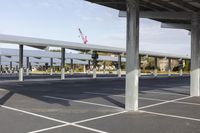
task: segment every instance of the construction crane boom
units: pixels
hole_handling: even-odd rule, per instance
[[[80,36],[84,44],[87,44],[88,40],[87,41],[87,36],[85,36],[82,32],[80,28],[77,30],[79,30]]]

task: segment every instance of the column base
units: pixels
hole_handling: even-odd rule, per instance
[[[65,68],[62,68],[61,71],[61,80],[64,80],[65,78]]]
[[[118,77],[121,77],[121,69],[118,69],[117,71]]]
[[[96,69],[93,69],[93,78],[94,78],[98,77],[96,75]]]
[[[19,71],[19,81],[23,81],[23,68],[20,68]]]

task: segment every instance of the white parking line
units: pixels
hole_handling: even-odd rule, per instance
[[[123,112],[119,112],[111,114],[101,116],[87,119],[75,122],[73,123],[77,124],[85,122],[99,119],[108,117],[117,115],[122,114],[128,112],[126,111],[121,111]]]
[[[180,116],[173,115],[160,113],[152,112],[148,111],[140,110],[140,112],[144,112],[145,113],[157,115],[162,116],[176,118],[183,119],[187,120],[196,121],[200,122],[200,119],[192,118],[188,117]]]
[[[179,100],[188,99],[186,98],[191,98],[193,96],[187,96],[189,97],[184,97],[172,100],[162,102],[154,104],[141,107],[138,109],[143,109],[152,107],[164,104],[174,102]]]
[[[15,108],[10,107],[2,105],[0,105],[0,107],[15,111],[27,114],[35,116],[46,119],[57,122],[65,124],[70,124],[68,122],[64,121],[49,117],[45,116],[30,112],[22,110]]]
[[[71,125],[77,127],[85,129],[99,133],[108,133],[100,130],[99,130],[83,126],[77,124],[64,121],[49,117],[45,116],[30,112],[14,108],[2,105],[0,105],[0,107],[15,111],[31,115],[46,119],[58,122],[63,123],[63,125],[60,125],[60,127],[64,127],[64,125],[67,126]],[[36,133],[43,132],[43,130],[51,130],[51,128],[54,129],[54,128],[55,127],[50,127],[48,128],[40,129],[40,132],[39,130],[33,131],[31,132],[38,132]],[[59,126],[56,126],[55,128],[59,128]]]
[[[200,106],[200,104],[198,103],[185,102],[179,101],[176,101],[172,103],[176,103],[185,104],[191,105]]]
[[[109,133],[107,132],[96,129],[88,127],[82,126],[83,125],[71,124],[74,126],[88,130],[99,133]]]
[[[176,95],[187,96],[187,94],[180,94],[179,92],[175,93],[177,92],[173,93],[165,92],[151,91],[138,91],[141,93],[151,93],[155,94],[153,93],[157,94],[168,95]],[[124,89],[123,89],[114,89],[112,90],[125,91]]]
[[[106,107],[118,109],[124,109],[119,107],[107,105],[90,102],[88,102],[77,100],[75,100],[63,98],[50,96],[42,96],[46,98],[47,98],[60,100],[69,101],[80,103],[88,104],[98,106]]]
[[[9,91],[7,90],[0,88],[0,91]]]
[[[139,92],[146,93],[158,94],[165,95],[174,95],[187,96],[186,94],[174,93],[161,92],[149,91],[141,91]]]
[[[27,133],[37,133],[46,131],[55,129],[67,126],[70,124],[63,124],[61,125],[53,126],[51,127],[42,129],[29,132]]]

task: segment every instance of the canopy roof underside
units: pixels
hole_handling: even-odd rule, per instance
[[[185,15],[188,15],[194,12],[200,12],[200,0],[140,0],[140,11],[145,12],[160,12],[161,14],[165,12],[172,12],[170,13],[177,12],[185,12],[190,13]],[[108,7],[116,9],[122,11],[126,11],[126,0],[85,0],[91,2]],[[192,22],[189,20],[185,20],[177,18],[171,19],[164,18],[166,19],[160,18],[162,19],[156,18],[157,19],[149,17],[151,19],[153,19],[161,22],[170,23],[178,23],[185,24],[189,24]]]

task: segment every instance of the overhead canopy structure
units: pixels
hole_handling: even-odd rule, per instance
[[[161,28],[165,28],[182,29],[191,30],[191,20],[194,12],[199,12],[200,10],[200,1],[198,0],[140,0],[140,18],[147,18],[162,22]],[[86,1],[94,2],[98,4],[113,8],[119,10],[120,10],[119,15],[119,17],[125,17],[127,16],[126,9],[126,0],[120,0],[122,1],[116,0],[106,0],[108,1],[102,0],[88,0]]]
[[[47,39],[35,38],[32,41],[32,38],[26,37],[17,36],[9,35],[4,35],[0,34],[0,43],[7,43],[20,44],[24,44],[28,46],[34,44],[40,46],[43,42],[43,45],[48,46],[55,46],[59,44],[59,42],[63,42],[65,41],[56,41]],[[66,47],[64,48],[73,49],[71,45],[72,43],[73,45],[73,46],[80,50],[89,50],[104,51],[116,53],[126,53],[126,50],[122,48],[111,47],[96,45],[84,45],[79,43],[71,42],[66,42],[62,46]],[[39,50],[24,50],[24,56],[27,57],[33,57],[42,58],[40,57],[49,58],[61,58],[60,56],[60,52],[50,52]],[[140,54],[141,55],[146,55],[156,57],[162,57],[175,58],[175,59],[179,58],[183,59],[187,59],[191,58],[187,55],[182,54],[172,54],[164,53],[149,51],[142,51],[141,49]],[[91,60],[91,56],[92,55],[88,54],[67,53],[64,55],[69,59],[89,60]],[[18,56],[19,54],[18,50],[14,49],[9,49],[1,48],[0,51],[0,55],[9,56]],[[108,56],[104,56],[100,55],[98,59],[98,60],[111,61],[116,61],[119,59],[116,57]],[[122,58],[122,62],[126,61],[125,58]],[[44,40],[46,40],[46,43],[44,43]],[[70,45],[67,44],[69,43]]]
[[[4,35],[0,34],[0,43],[18,44],[29,46],[42,47],[58,47],[70,49],[75,50],[89,50],[94,51],[109,52],[118,53],[122,53],[126,50],[125,49],[113,47],[104,46],[98,45],[94,45],[90,44],[84,45],[82,43],[78,43],[63,41],[54,40],[46,39],[37,38],[29,37],[16,36],[10,35]]]
[[[59,59],[61,58],[60,53],[61,52],[52,52],[41,50],[24,50],[24,57],[28,57],[41,58],[55,58]],[[66,59],[70,59],[85,60],[90,60],[92,59],[90,54],[86,54],[70,53],[65,53]],[[16,49],[1,48],[0,51],[0,56],[19,56],[19,51]],[[98,60],[103,61],[117,61],[117,57],[109,56],[104,56],[100,55],[98,59]],[[179,55],[180,56],[170,55],[176,57],[188,58],[187,56],[183,56]],[[126,61],[125,58],[122,58],[122,62],[125,62]],[[162,55],[164,55],[163,53]]]
[[[126,86],[126,95],[125,106],[126,110],[138,110],[138,86],[139,88],[138,79],[138,68],[139,46],[139,18],[147,18],[152,19],[158,21],[162,23],[162,27],[173,28],[179,28],[184,29],[191,30],[191,85],[190,92],[191,96],[200,96],[200,37],[200,0],[85,0],[94,3],[101,5],[113,8],[124,12],[120,12],[119,16],[126,16],[127,18],[127,63]]]
[[[198,0],[139,0],[140,17],[143,18],[147,18],[152,19],[165,23],[185,24],[191,24],[191,20],[193,12],[199,12],[200,10],[200,1]],[[126,1],[128,0],[85,0],[91,2],[116,9],[120,11],[126,11],[127,9],[127,5]],[[122,16],[126,15],[126,12],[121,12],[120,16]]]

